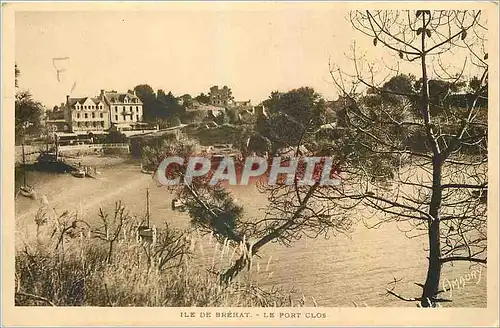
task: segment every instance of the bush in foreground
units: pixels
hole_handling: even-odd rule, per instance
[[[79,219],[76,215],[66,212],[61,215],[40,210],[35,219],[38,233],[16,249],[16,282],[15,305],[22,306],[165,306],[171,307],[182,306],[289,306],[293,303],[290,298],[274,288],[266,291],[249,281],[236,281],[230,284],[221,284],[217,274],[213,274],[214,268],[203,270],[191,256],[192,237],[187,232],[169,228],[150,230],[151,234],[143,238],[137,233],[141,223],[133,219],[119,202],[113,214],[99,213],[100,224],[94,227]],[[221,257],[214,252],[213,257]]]

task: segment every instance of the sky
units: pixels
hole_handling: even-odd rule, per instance
[[[399,60],[382,47],[373,47],[371,39],[354,30],[348,20],[346,4],[340,9],[338,3],[269,3],[257,6],[237,3],[213,3],[209,4],[191,3],[178,3],[155,8],[154,4],[135,10],[124,10],[119,6],[83,11],[18,11],[15,15],[15,59],[21,72],[19,84],[21,90],[28,90],[48,108],[64,102],[67,95],[78,97],[98,95],[101,89],[125,92],[139,84],[148,84],[155,90],[171,91],[175,95],[208,93],[211,85],[230,86],[236,100],[251,100],[254,105],[266,99],[273,90],[285,91],[302,86],[311,86],[326,99],[337,99],[337,93],[329,72],[329,60],[342,68],[353,67],[353,62],[347,58],[354,40],[358,49],[369,51],[370,58],[381,61],[385,56],[384,63]],[[54,63],[53,58],[69,58]]]
[[[343,53],[355,36],[345,18],[346,12],[335,10],[334,5],[327,10],[294,10],[293,5],[281,10],[248,11],[236,10],[190,10],[158,11],[16,12],[15,59],[21,72],[19,82],[20,88],[29,90],[35,98],[50,108],[64,101],[66,96],[73,89],[71,96],[93,96],[99,94],[100,89],[126,91],[139,84],[147,83],[156,90],[172,91],[174,95],[207,93],[212,85],[230,86],[237,101],[251,99],[254,104],[266,99],[273,90],[285,91],[302,86],[312,86],[326,98],[336,98],[336,92],[331,83],[328,66],[329,58],[345,59]],[[54,65],[53,58],[70,58],[65,60],[56,60]],[[64,70],[59,73],[59,81],[56,70]]]

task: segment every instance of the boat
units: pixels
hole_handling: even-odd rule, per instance
[[[72,175],[75,177],[80,178],[84,178],[86,175],[85,171],[82,169],[78,169],[74,171],[73,170]]]
[[[35,189],[27,184],[26,163],[25,152],[24,145],[24,141],[23,139],[22,149],[23,169],[23,183],[20,187],[20,191],[19,191],[23,196],[34,199],[36,198],[36,194]]]
[[[36,193],[33,187],[26,185],[22,185],[20,188],[20,192],[23,196],[34,199],[36,198]]]

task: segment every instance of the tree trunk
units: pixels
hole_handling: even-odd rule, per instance
[[[427,138],[431,146],[433,154],[433,177],[432,192],[429,210],[428,229],[429,251],[427,277],[423,289],[422,297],[420,302],[422,307],[435,307],[434,300],[437,296],[442,264],[440,260],[440,222],[439,213],[442,197],[441,181],[442,175],[442,157],[439,145],[435,136],[431,119],[429,95],[429,86],[426,63],[425,40],[426,36],[425,29],[427,28],[425,14],[422,17],[421,50],[422,90],[422,113],[426,129]]]
[[[429,243],[430,247],[429,252],[429,262],[426,281],[424,285],[421,301],[421,307],[434,307],[435,305],[433,301],[436,297],[438,292],[440,279],[441,269],[442,265],[440,259],[440,250],[439,227],[439,220],[435,220],[429,223],[428,234],[429,232]]]
[[[435,305],[433,301],[436,297],[438,292],[442,265],[440,258],[441,254],[440,239],[440,226],[439,209],[441,205],[442,192],[441,189],[441,162],[439,156],[435,156],[433,166],[433,189],[429,211],[431,217],[428,221],[429,254],[428,258],[429,262],[426,281],[424,285],[421,301],[421,307],[434,307]]]

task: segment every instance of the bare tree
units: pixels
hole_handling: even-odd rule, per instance
[[[126,225],[127,225],[131,218],[129,214],[124,207],[121,202],[115,203],[115,208],[113,216],[111,217],[100,208],[99,209],[99,218],[101,219],[102,225],[96,229],[91,232],[98,238],[106,242],[108,246],[107,262],[111,264],[112,262],[113,249],[114,243],[118,241],[121,234]]]
[[[488,69],[486,47],[486,25],[480,11],[352,11],[349,17],[354,29],[371,38],[375,47],[382,47],[394,56],[394,65],[384,64],[390,74],[384,76],[373,61],[353,50],[353,72],[348,72],[331,64],[331,77],[341,93],[339,114],[344,125],[342,136],[329,144],[330,151],[344,155],[348,181],[337,190],[345,199],[355,200],[372,210],[376,222],[368,221],[368,225],[375,226],[385,222],[394,221],[404,228],[408,237],[425,235],[428,239],[428,262],[427,275],[423,284],[417,284],[423,288],[421,296],[409,298],[401,296],[391,289],[387,292],[407,301],[418,301],[422,307],[430,307],[446,300],[439,297],[439,285],[443,264],[462,260],[478,264],[486,264],[487,164],[487,103]],[[401,75],[401,67],[409,71],[417,76]]]

